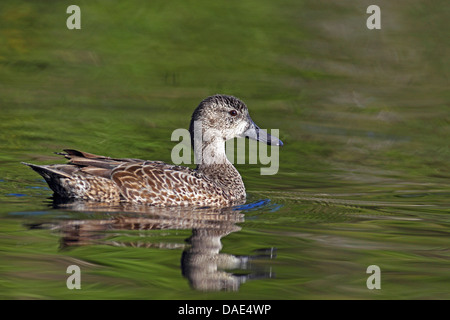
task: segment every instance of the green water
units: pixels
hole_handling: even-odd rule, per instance
[[[66,9],[71,2],[1,1],[0,15],[0,299],[450,299],[449,246],[449,133],[449,3],[435,0],[432,5],[416,0],[401,4],[381,1],[381,30],[366,29],[368,1],[285,1],[159,1],[139,2],[80,1],[82,30],[66,29]],[[260,176],[261,164],[238,164],[249,194],[246,208],[214,210],[157,210],[153,208],[87,208],[81,204],[67,207],[54,203],[46,183],[20,161],[42,164],[65,162],[53,153],[69,148],[116,157],[133,157],[171,162],[171,149],[178,143],[169,141],[173,130],[187,127],[193,110],[203,98],[216,93],[232,94],[245,101],[255,122],[262,128],[279,129],[284,146],[280,151],[280,169],[275,176]],[[81,269],[81,289],[68,290],[66,268],[75,264]],[[380,267],[381,289],[367,289],[368,266]],[[223,267],[226,273],[218,273],[218,260],[236,257],[257,256],[244,264]]]

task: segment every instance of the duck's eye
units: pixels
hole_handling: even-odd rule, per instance
[[[237,111],[236,110],[232,110],[228,113],[232,116],[236,116],[237,115]]]

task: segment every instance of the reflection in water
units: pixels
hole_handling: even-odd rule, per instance
[[[248,280],[275,277],[271,270],[265,271],[259,263],[259,268],[251,262],[258,260],[275,258],[275,248],[257,250],[254,255],[241,256],[220,253],[222,247],[221,238],[242,229],[235,224],[244,221],[244,214],[239,211],[240,207],[228,208],[186,208],[178,207],[160,208],[131,204],[122,204],[113,206],[102,203],[75,202],[67,203],[59,202],[56,198],[52,204],[56,209],[74,210],[84,212],[94,212],[115,213],[105,219],[66,220],[60,221],[52,227],[59,229],[62,234],[61,241],[61,249],[66,249],[70,247],[98,244],[154,248],[184,248],[181,259],[181,271],[183,276],[187,278],[194,289],[205,291],[213,291],[224,290],[237,291],[241,284]],[[192,229],[192,234],[186,241],[188,245],[184,243],[174,244],[175,243],[122,242],[107,240],[108,232],[116,230],[170,230]],[[246,273],[234,274],[224,270],[245,270]],[[28,226],[32,228],[43,227],[41,223]]]
[[[208,228],[200,229],[194,229],[192,236],[187,241],[192,245],[183,252],[181,263],[182,272],[184,277],[188,278],[193,288],[208,291],[228,290],[237,291],[241,284],[251,279],[264,278],[273,278],[272,272],[258,272],[252,268],[251,261],[255,259],[267,258],[271,259],[275,257],[274,252],[274,248],[258,250],[266,253],[262,255],[244,256],[237,256],[229,254],[221,254],[219,253],[222,248],[221,238],[230,233],[238,230],[235,226],[227,230],[226,228],[212,229]],[[221,270],[231,270],[234,269],[242,269],[246,270],[250,269],[253,273],[237,275],[229,273]]]

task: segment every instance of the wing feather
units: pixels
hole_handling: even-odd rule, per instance
[[[111,178],[119,188],[126,201],[146,203],[153,205],[189,205],[204,203],[216,204],[219,196],[223,197],[223,193],[216,188],[211,187],[205,177],[200,177],[196,171],[191,169],[167,164],[160,162],[153,162],[147,161],[140,163],[124,164],[112,170]]]

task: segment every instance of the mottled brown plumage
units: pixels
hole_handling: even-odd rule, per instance
[[[194,154],[199,163],[196,170],[159,161],[148,161],[139,159],[111,158],[70,149],[60,154],[69,159],[69,164],[46,165],[42,166],[24,163],[42,175],[56,195],[63,198],[113,203],[120,202],[140,203],[157,206],[228,206],[244,202],[246,197],[245,187],[240,174],[228,160],[225,153],[225,141],[237,137],[247,137],[270,144],[282,145],[281,141],[269,135],[257,127],[251,119],[244,103],[235,97],[222,95],[214,95],[202,101],[193,114],[190,127],[191,138],[194,145]]]

